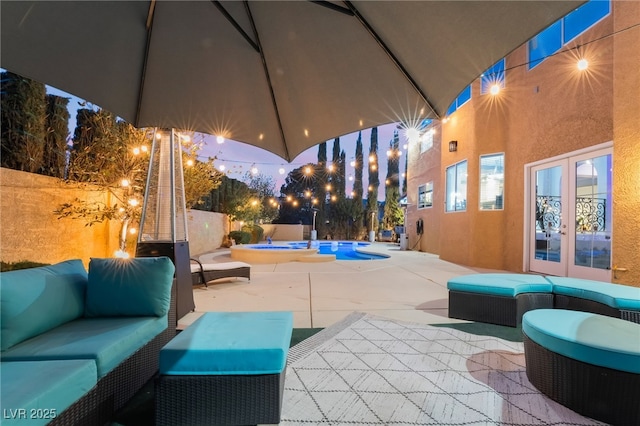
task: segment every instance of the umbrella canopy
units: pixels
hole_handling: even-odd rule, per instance
[[[156,126],[206,132],[261,147],[289,161],[313,145],[356,130],[397,121],[413,124],[424,118],[441,118],[455,97],[486,69],[557,19],[580,5],[581,1],[179,1],[1,1],[1,67],[72,93],[112,112],[138,127]]]

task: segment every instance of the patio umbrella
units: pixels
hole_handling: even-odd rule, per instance
[[[289,161],[313,145],[356,130],[397,121],[414,124],[427,117],[442,117],[455,97],[482,72],[555,20],[579,6],[583,1],[171,1],[1,1],[1,67],[72,93],[120,116],[137,127],[155,126],[204,132],[259,146]]]

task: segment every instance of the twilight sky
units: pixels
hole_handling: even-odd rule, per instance
[[[273,177],[275,184],[275,194],[279,194],[281,186],[290,171],[303,165],[317,162],[318,145],[314,146],[302,153],[289,163],[274,154],[262,149],[243,143],[230,140],[226,140],[222,143],[218,143],[215,136],[197,133],[195,137],[195,142],[204,142],[200,155],[202,158],[216,157],[214,164],[217,169],[224,168],[224,172],[231,178],[244,180],[245,175],[255,167],[260,174]],[[380,189],[378,199],[384,200],[384,182],[387,167],[386,152],[392,139],[396,123],[378,126],[378,148]],[[347,162],[346,173],[346,194],[350,193],[353,186],[350,176],[354,176],[354,169],[350,164],[355,157],[355,147],[359,132],[340,136],[340,147],[345,153]],[[69,131],[72,136],[75,129],[77,109],[84,100],[47,85],[47,93],[69,98],[68,110],[70,114]],[[363,175],[363,184],[365,192],[368,185],[368,154],[370,146],[371,129],[363,129],[362,134],[363,153],[365,164]],[[327,158],[331,161],[333,146],[333,138],[327,142]],[[404,158],[407,150],[402,148],[406,143],[406,139],[401,131],[400,138],[400,144]],[[403,172],[406,159],[402,158],[400,164],[400,171]],[[284,173],[279,172],[284,168]]]

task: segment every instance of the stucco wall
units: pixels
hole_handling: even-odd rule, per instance
[[[275,241],[300,241],[304,239],[304,226],[299,224],[260,224],[264,231],[264,238],[271,237]]]
[[[614,99],[613,104],[614,150],[613,160],[614,168],[614,216],[613,265],[622,268],[626,268],[627,272],[615,272],[613,281],[633,284],[640,287],[640,29],[636,29],[620,33],[613,39],[614,51]],[[614,30],[618,31],[637,23],[640,16],[640,2],[625,2],[624,7],[615,7],[615,25]]]
[[[223,241],[225,235],[229,234],[229,224],[226,215],[219,213],[196,210],[189,210],[187,213],[187,222],[190,253],[194,256],[212,251],[220,247]]]
[[[442,259],[475,267],[502,269],[519,272],[523,270],[525,210],[525,165],[535,162],[613,141],[613,231],[612,264],[629,271],[615,273],[612,281],[640,286],[640,183],[640,48],[640,33],[638,28],[621,31],[637,23],[640,12],[640,2],[613,2],[613,14],[597,24],[566,47],[581,45],[579,52],[589,58],[589,70],[579,73],[576,67],[578,51],[552,56],[530,71],[527,66],[527,46],[519,47],[506,58],[506,88],[497,96],[481,95],[479,79],[472,84],[472,99],[457,110],[441,128],[441,154],[439,158],[410,151],[408,178],[409,200],[417,198],[417,186],[432,179],[436,165],[440,168],[440,184],[434,186],[434,200],[440,195],[439,202],[434,202],[433,211],[440,210],[441,214],[408,208],[408,220],[411,225],[420,217],[425,218],[425,234],[440,232],[439,247],[419,247],[438,254]],[[479,155],[505,152],[504,211],[480,211],[478,207]],[[468,175],[467,208],[466,212],[444,213],[445,169],[464,158],[468,161]],[[458,140],[458,151],[450,154],[447,148],[450,140]],[[612,37],[605,37],[617,31],[621,32]]]
[[[109,203],[106,193],[90,188],[84,189],[65,184],[54,178],[2,168],[0,168],[1,203],[0,208],[0,258],[6,262],[15,262],[25,260],[46,263],[52,263],[80,257],[87,265],[90,257],[104,257],[111,256],[118,246],[118,226],[114,224],[98,224],[87,227],[83,221],[67,219],[58,219],[53,210],[62,203],[78,198],[85,201],[98,200]]]
[[[111,204],[107,194],[95,188],[66,184],[55,178],[3,168],[0,168],[1,203],[0,208],[0,257],[3,262],[15,262],[25,260],[44,263],[54,263],[73,258],[81,258],[86,266],[91,257],[111,257],[118,247],[119,224],[115,222],[86,226],[83,220],[59,219],[52,211],[61,204],[78,198],[85,201],[98,200]],[[224,236],[228,231],[228,222],[224,214],[191,210],[187,214],[190,252],[195,255],[214,250],[220,247]],[[133,255],[135,240],[129,243],[128,251]]]
[[[439,226],[432,226],[440,223],[443,210],[443,192],[438,190],[442,184],[440,164],[441,146],[441,131],[439,123],[434,124],[433,147],[421,154],[419,143],[411,143],[408,149],[407,186],[407,222],[408,248],[435,254],[439,253],[441,233]],[[433,181],[433,205],[429,207],[418,209],[418,187]],[[415,222],[421,218],[424,222],[424,232],[421,236],[417,234]]]

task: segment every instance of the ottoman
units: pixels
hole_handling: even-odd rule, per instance
[[[277,424],[280,420],[287,356],[292,332],[293,316],[291,312],[211,312],[203,315],[184,331],[179,334],[160,351],[159,377],[156,381],[156,425],[226,425]]]
[[[522,315],[529,310],[543,308],[553,308],[552,284],[543,277],[538,275],[503,273],[489,273],[487,274],[475,274],[465,275],[450,279],[447,284],[449,292],[449,304],[448,317],[453,318],[516,327],[521,323]]]
[[[543,393],[555,401],[583,415],[614,425],[640,425],[640,324],[598,314],[560,309],[541,309],[525,313],[522,322],[527,377],[531,383]]]

